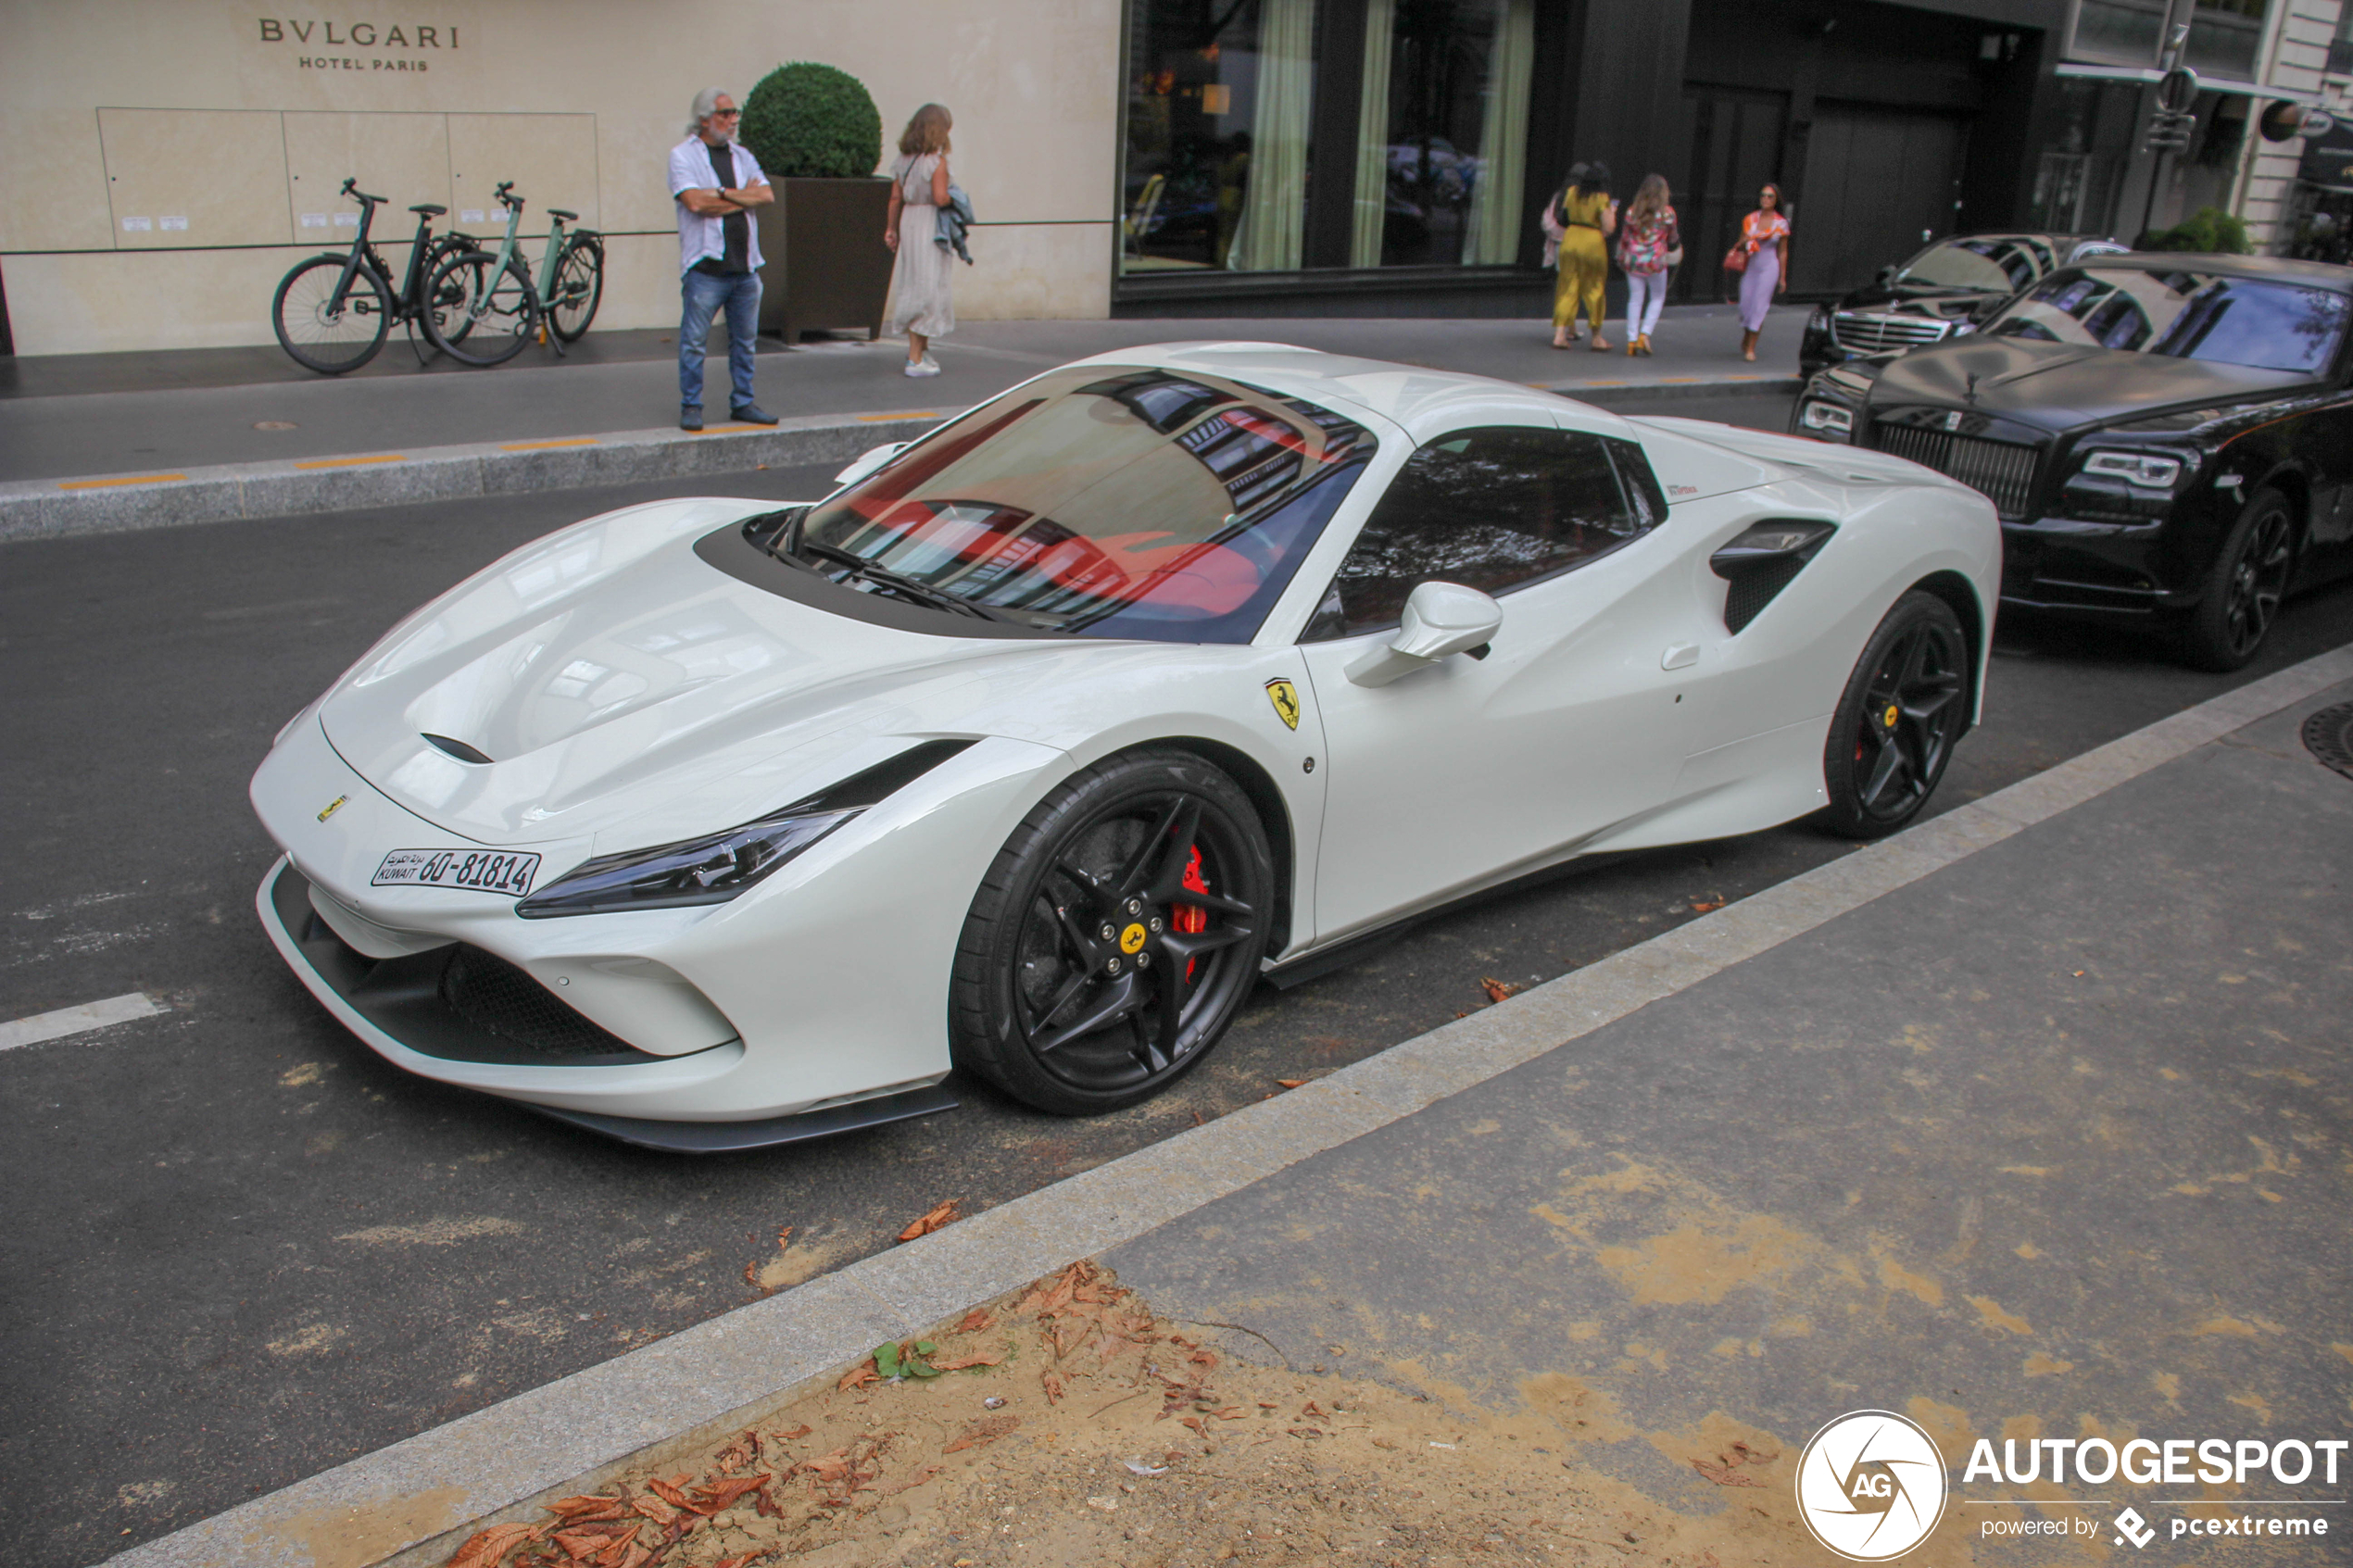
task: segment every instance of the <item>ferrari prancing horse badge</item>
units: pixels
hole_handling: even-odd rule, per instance
[[[1299,725],[1301,710],[1296,690],[1292,683],[1285,679],[1275,679],[1266,683],[1265,689],[1276,712],[1290,730],[1296,731]]]

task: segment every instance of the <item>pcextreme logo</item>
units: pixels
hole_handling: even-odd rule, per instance
[[[1801,1518],[1823,1547],[1849,1561],[1878,1563],[1903,1556],[1927,1537],[1943,1515],[1947,1497],[1946,1467],[1931,1438],[1915,1423],[1886,1411],[1859,1411],[1834,1419],[1812,1437],[1799,1461],[1795,1486]]]

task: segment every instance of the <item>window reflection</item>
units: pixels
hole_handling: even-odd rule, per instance
[[[2271,281],[2225,277],[2180,270],[2162,272],[2106,268],[2067,271],[2048,281],[2008,307],[1989,329],[1993,334],[2310,374],[2321,373],[2332,362],[2348,314],[2347,298],[2332,291]]]

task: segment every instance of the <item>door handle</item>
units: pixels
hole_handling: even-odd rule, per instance
[[[1678,643],[1667,646],[1661,657],[1661,669],[1670,671],[1691,667],[1698,662],[1701,650],[1696,644]]]

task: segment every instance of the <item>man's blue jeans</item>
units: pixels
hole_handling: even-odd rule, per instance
[[[729,276],[689,270],[682,275],[683,315],[679,336],[679,381],[682,406],[700,407],[702,401],[707,338],[714,316],[724,309],[729,335],[729,363],[732,386],[731,410],[754,404],[755,346],[762,289],[757,272]]]

